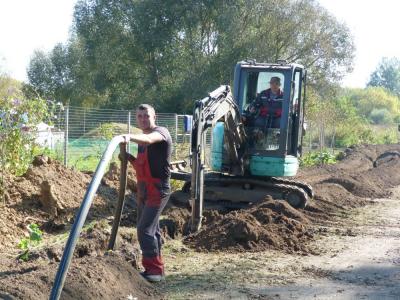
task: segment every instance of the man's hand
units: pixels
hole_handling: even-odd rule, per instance
[[[124,139],[124,143],[128,143],[130,140],[131,134],[126,134],[122,135],[123,138]]]

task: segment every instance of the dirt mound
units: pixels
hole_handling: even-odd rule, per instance
[[[346,149],[341,160],[337,164],[331,165],[326,165],[302,169],[297,177],[298,180],[306,181],[312,185],[316,193],[320,190],[334,197],[334,202],[344,193],[342,192],[335,196],[334,191],[328,191],[332,184],[340,185],[349,192],[346,202],[341,200],[340,204],[346,206],[353,207],[358,204],[365,205],[366,201],[361,201],[356,197],[371,198],[380,198],[390,196],[390,188],[400,184],[400,172],[397,171],[400,166],[400,145],[363,145]],[[357,203],[352,203],[347,200],[354,200]]]
[[[142,299],[147,299],[162,298],[156,288],[145,281],[134,267],[121,256],[117,253],[110,253],[103,256],[86,256],[82,258],[74,259],[70,268],[61,297],[63,299],[128,299],[128,297]],[[0,269],[0,298],[5,299],[48,299],[58,265],[53,262],[48,263],[44,261],[27,263],[19,263],[15,261],[2,261]]]
[[[366,145],[347,149],[338,164],[302,169],[297,179],[312,184],[315,196],[304,210],[295,210],[285,202],[268,198],[263,202],[246,209],[224,213],[213,210],[205,211],[202,230],[183,239],[185,243],[201,251],[261,251],[272,249],[305,255],[316,252],[307,243],[312,239],[315,226],[331,221],[345,222],[347,219],[337,219],[354,208],[370,203],[369,198],[389,196],[389,188],[400,184],[400,145]],[[82,200],[92,176],[66,168],[57,162],[45,157],[38,157],[25,175],[21,177],[6,176],[7,195],[5,205],[0,206],[0,253],[7,251],[10,257],[10,249],[15,249],[18,242],[27,232],[26,226],[33,222],[49,232],[66,229],[73,220],[74,215]],[[160,296],[139,277],[136,270],[138,251],[134,234],[125,227],[120,227],[119,250],[105,255],[110,231],[96,226],[86,230],[78,244],[74,256],[73,264],[68,276],[64,294],[65,298],[95,299],[100,298],[126,299],[130,295],[140,299]],[[0,260],[0,298],[47,299],[62,252],[63,242],[57,246],[47,246],[31,252],[31,261],[22,263],[15,260],[16,254],[11,261],[5,255]],[[113,165],[103,179],[89,216],[89,221],[101,217],[108,226],[118,194],[119,170],[117,165]],[[191,212],[185,209],[169,208],[160,223],[165,236],[176,238],[187,232]],[[136,212],[131,210],[123,215],[121,226],[133,226]],[[129,167],[128,189],[136,190],[135,175]],[[127,202],[133,199],[128,192]]]
[[[34,160],[32,165],[23,176],[17,177],[9,175],[5,177],[4,183],[6,190],[5,203],[0,203],[0,251],[15,248],[18,242],[27,232],[26,226],[32,223],[40,224],[42,230],[49,231],[64,229],[65,225],[73,222],[73,218],[83,199],[88,185],[92,176],[65,167],[60,163],[45,156],[38,156]],[[112,178],[108,177],[99,188],[88,217],[88,221],[112,215],[118,194],[115,182]]]
[[[378,167],[384,164],[394,163],[398,162],[397,161],[400,157],[400,153],[397,151],[387,151],[378,156],[374,162],[374,167]]]
[[[120,172],[120,168],[118,163],[112,162],[109,167],[109,169],[106,173],[103,178],[102,183],[108,186],[113,187],[116,189],[119,189]],[[135,170],[131,167],[128,166],[127,173],[127,187],[130,191],[135,192],[137,191],[137,183]]]
[[[142,299],[153,298],[158,294],[157,290],[146,283],[137,272],[139,249],[135,248],[136,240],[132,231],[122,227],[118,234],[116,251],[108,252],[107,247],[110,235],[106,222],[99,222],[88,228],[82,233],[74,252],[74,257],[66,281],[62,298],[67,299],[126,299],[129,295]],[[57,243],[33,249],[29,253],[29,262],[4,258],[0,259],[0,298],[11,299],[15,297],[19,299],[48,299],[58,265],[63,253],[63,243]]]
[[[5,202],[0,208],[0,251],[3,255],[0,261],[0,299],[48,299],[58,265],[61,259],[65,242],[55,242],[51,234],[65,231],[74,220],[74,216],[82,201],[91,178],[91,174],[85,174],[65,167],[58,162],[44,156],[35,157],[32,165],[22,177],[5,176],[5,184],[7,191]],[[125,299],[129,298],[147,299],[162,298],[156,289],[141,278],[137,270],[139,251],[134,230],[126,227],[120,227],[116,251],[110,252],[106,251],[110,235],[110,217],[113,213],[118,193],[119,179],[119,170],[113,164],[102,180],[88,217],[88,221],[75,249],[74,256],[62,297],[66,299]],[[35,223],[45,230],[44,239],[39,246],[29,251],[29,262],[24,262],[16,259],[18,255],[17,242],[28,235],[27,225]],[[136,186],[135,175],[130,167],[128,182],[128,188],[134,191]],[[101,222],[88,222],[102,218]],[[132,193],[127,197],[128,203]]]
[[[342,173],[340,176],[336,175],[330,178],[324,180],[319,183],[330,183],[337,184],[341,186],[346,190],[353,195],[360,197],[369,198],[377,198],[389,196],[390,192],[386,190],[384,184],[378,181],[372,181],[370,176],[366,176],[363,174],[359,174],[356,176],[351,176]]]
[[[309,230],[314,224],[324,224],[342,217],[351,209],[373,203],[370,198],[381,198],[390,196],[390,188],[400,184],[400,145],[363,145],[346,149],[340,162],[333,165],[326,165],[302,169],[297,179],[312,184],[315,196],[304,210],[296,210],[283,201],[278,201],[270,199],[250,208],[222,215],[215,213],[209,218],[205,217],[201,231],[187,238],[185,242],[199,250],[216,251],[226,250],[233,251],[256,251],[268,249],[277,249],[289,252],[299,252],[308,253],[307,242],[313,237]],[[346,219],[341,219],[344,223]]]
[[[274,200],[269,198],[263,202],[248,209],[231,212],[219,217],[213,222],[205,224],[199,232],[186,238],[185,242],[199,250],[218,251],[224,250],[237,251],[259,251],[269,249],[278,249],[287,252],[300,252],[307,253],[309,250],[305,243],[313,237],[308,231],[304,225],[308,223],[307,219],[301,212],[294,209],[286,202]]]

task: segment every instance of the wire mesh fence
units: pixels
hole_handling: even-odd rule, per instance
[[[65,107],[56,111],[54,125],[50,127],[45,124],[39,130],[38,138],[39,144],[49,149],[57,160],[63,161],[65,165],[82,170],[94,170],[109,142],[116,135],[128,133],[139,133],[134,111],[106,109],[73,107]],[[165,127],[169,130],[173,143],[172,160],[178,160],[184,159],[188,161],[190,144],[190,133],[188,123],[188,116],[171,113],[160,113],[155,115],[157,125]],[[306,133],[303,139],[303,153],[324,150],[333,153],[344,148],[339,145],[335,126],[328,127],[324,122],[308,122]],[[395,139],[397,143],[400,139],[398,124],[372,127],[372,135],[387,134],[391,141]],[[206,163],[208,163],[211,140],[211,131],[209,129],[206,140]],[[137,144],[129,143],[129,151],[135,154],[137,150]]]
[[[66,166],[74,167],[81,170],[94,170],[109,142],[114,136],[129,133],[137,133],[142,132],[138,129],[134,111],[121,110],[73,107],[64,107],[56,111],[54,125],[39,129],[38,140],[39,144],[49,149],[56,159],[63,161]],[[189,154],[190,133],[186,132],[184,122],[186,116],[170,113],[160,113],[156,115],[156,121],[157,125],[165,127],[169,130],[173,144],[173,149],[172,156],[173,160],[187,158]],[[137,145],[133,143],[129,143],[129,152],[136,153],[137,149]]]

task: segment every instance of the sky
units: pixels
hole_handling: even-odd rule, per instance
[[[77,0],[0,0],[0,71],[5,71],[15,79],[27,81],[26,68],[35,49],[49,51],[59,42],[63,43],[67,41],[72,22],[73,7]],[[333,14],[338,20],[347,24],[353,36],[357,50],[354,63],[354,71],[343,79],[342,85],[350,87],[365,87],[370,75],[375,69],[383,57],[400,57],[400,39],[397,32],[400,28],[400,22],[398,16],[400,9],[400,1],[396,0],[319,0],[320,4]]]
[[[396,0],[366,0],[362,1],[356,0],[319,0],[320,4],[333,14],[338,20],[347,24],[354,38],[356,49],[354,64],[354,71],[345,78],[343,82],[343,86],[354,87],[364,87],[368,81],[371,73],[374,71],[383,57],[396,57],[400,59],[400,40],[399,36],[400,24],[399,14],[400,10],[400,1]]]
[[[31,57],[35,49],[50,51],[59,42],[63,43],[67,41],[69,34],[69,30],[72,24],[73,7],[76,1],[74,0],[0,0],[0,70],[19,80],[27,81],[26,70]]]

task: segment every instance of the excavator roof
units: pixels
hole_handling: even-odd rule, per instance
[[[248,68],[261,68],[282,69],[286,69],[299,68],[304,69],[304,66],[300,65],[301,64],[292,63],[288,64],[285,60],[280,60],[276,63],[259,63],[254,60],[247,60],[245,61],[241,61],[236,64],[240,65],[243,69],[243,67]]]

